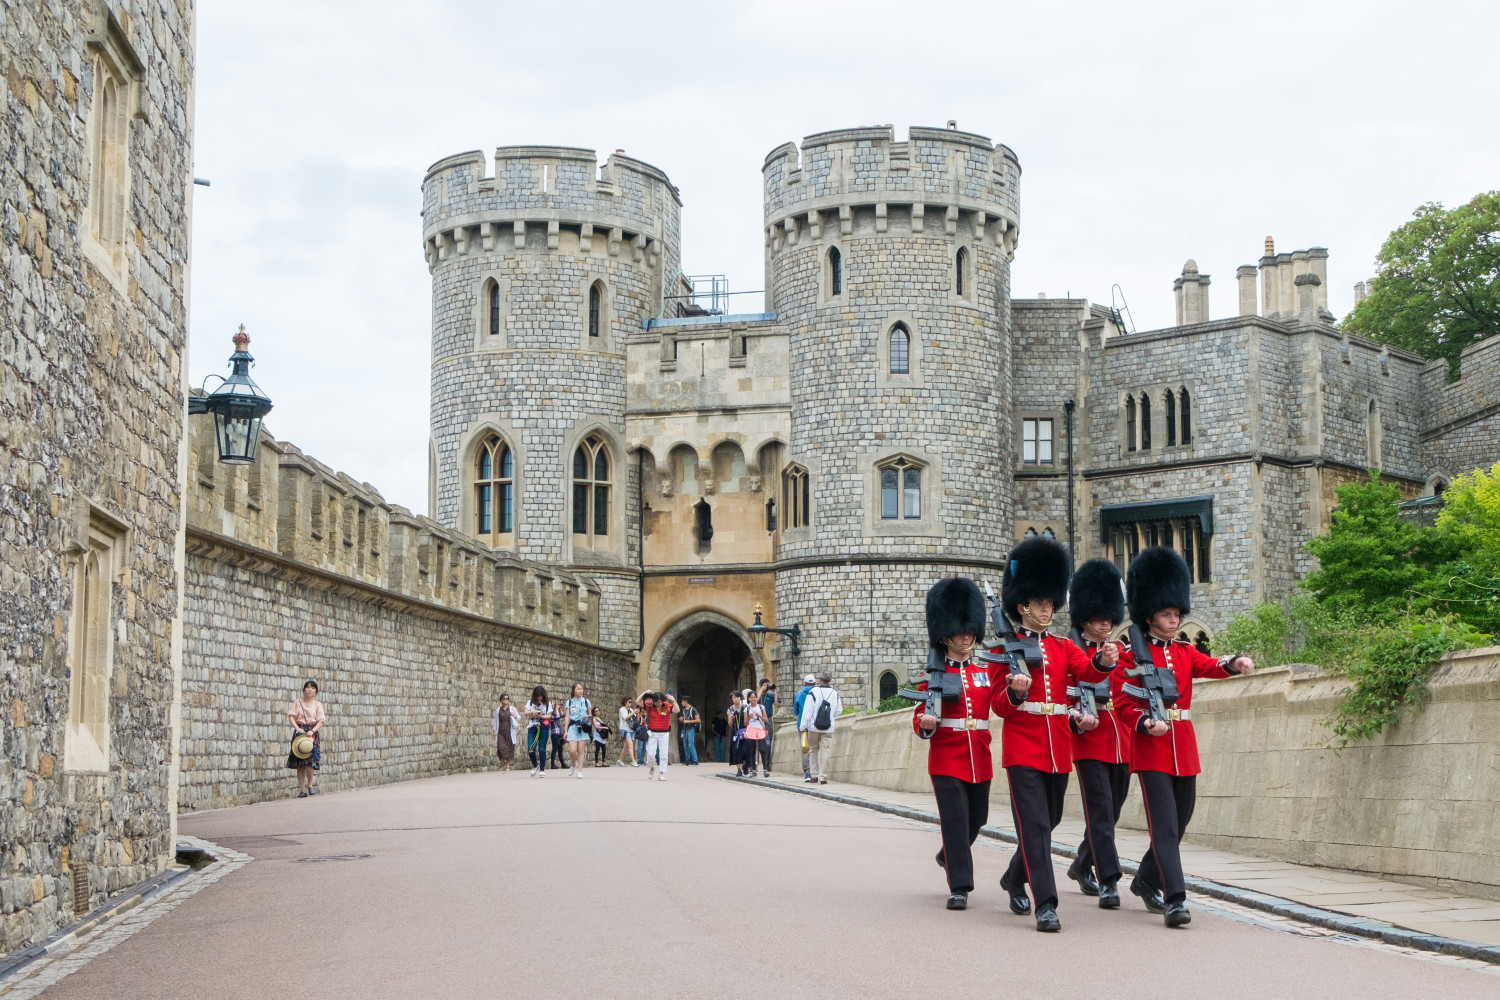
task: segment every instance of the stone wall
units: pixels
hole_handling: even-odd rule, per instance
[[[1479,468],[1488,468],[1500,459],[1500,335],[1468,347],[1461,356],[1461,377],[1456,383],[1444,384],[1447,372],[1445,362],[1435,362],[1423,370],[1422,395],[1423,428],[1421,438],[1429,476],[1441,476],[1445,479]]]
[[[1429,683],[1430,697],[1415,713],[1377,737],[1336,752],[1327,745],[1332,734],[1323,723],[1334,713],[1348,682],[1306,665],[1263,670],[1251,678],[1196,682],[1192,708],[1204,766],[1188,840],[1241,853],[1423,882],[1500,900],[1500,849],[1492,835],[1500,821],[1500,646],[1447,655]],[[910,710],[840,719],[830,777],[909,793],[929,791],[925,749],[912,732]],[[776,770],[796,770],[797,741],[792,727],[784,727],[773,742]],[[1121,820],[1122,829],[1142,830],[1146,824],[1134,785]],[[992,816],[1010,814],[1003,781],[992,785]],[[1070,782],[1065,815],[1082,817],[1075,780]],[[998,775],[1000,739],[992,745]]]
[[[174,857],[170,780],[178,537],[191,157],[192,6],[137,0],[0,1],[0,53],[5,106],[0,128],[0,500],[0,938],[0,954],[31,945],[115,892],[159,871]],[[90,564],[99,568],[91,588],[84,583]]]

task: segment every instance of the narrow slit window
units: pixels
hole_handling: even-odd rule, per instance
[[[500,318],[501,310],[499,283],[491,282],[488,288],[488,304],[489,314],[488,331],[490,336],[497,336],[500,331]]]
[[[1136,427],[1137,423],[1135,402],[1132,396],[1127,395],[1125,403],[1126,443],[1128,452],[1133,452],[1137,450],[1136,439]]]
[[[839,296],[842,291],[842,270],[841,251],[836,247],[831,247],[828,253],[829,283],[831,296]]]
[[[1190,444],[1192,439],[1189,391],[1183,386],[1179,393],[1180,417],[1180,442],[1185,445]]]
[[[1164,400],[1164,407],[1166,442],[1166,447],[1173,447],[1177,442],[1176,406],[1174,394],[1171,390],[1166,390]]]
[[[590,286],[589,297],[588,328],[589,336],[595,338],[600,337],[600,318],[602,299],[602,294],[598,283]]]
[[[955,261],[955,293],[959,296],[965,295],[965,270],[967,265],[968,255],[967,248],[962,247],[957,250]]]
[[[898,323],[891,330],[889,336],[889,374],[909,374],[910,333],[905,325]]]
[[[1141,451],[1150,450],[1152,445],[1151,436],[1151,407],[1149,394],[1143,393],[1140,399],[1140,447]]]

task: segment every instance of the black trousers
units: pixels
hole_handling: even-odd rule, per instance
[[[1186,897],[1185,884],[1180,858],[1180,843],[1194,811],[1196,794],[1196,776],[1175,776],[1159,771],[1138,771],[1151,841],[1150,848],[1139,864],[1139,877],[1151,887],[1162,891],[1166,903],[1183,902]]]
[[[1086,835],[1078,849],[1077,858],[1083,868],[1093,867],[1101,885],[1117,881],[1122,874],[1115,842],[1115,828],[1129,790],[1130,765],[1092,760],[1076,760],[1074,764],[1078,776],[1086,826]]]
[[[980,830],[988,820],[990,781],[970,782],[951,776],[931,775],[939,816],[943,847],[940,852],[946,871],[950,891],[974,891],[972,848]]]
[[[1007,883],[1013,886],[1028,882],[1034,906],[1056,905],[1058,900],[1051,853],[1051,834],[1061,819],[1069,774],[1053,773],[1018,765],[1006,768],[1014,821],[1019,843],[1009,865]]]

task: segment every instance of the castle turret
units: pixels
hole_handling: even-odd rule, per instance
[[[763,167],[768,302],[790,337],[791,432],[782,478],[781,535],[776,583],[778,623],[801,625],[804,663],[832,668],[854,702],[875,696],[875,679],[888,669],[902,679],[923,660],[922,594],[937,578],[955,573],[996,579],[1011,539],[1013,442],[1010,405],[1010,264],[1017,241],[1019,164],[1011,149],[957,129],[912,128],[901,143],[887,126],[821,133],[771,151]]]
[[[592,150],[519,145],[496,149],[493,175],[478,151],[449,157],[431,166],[423,183],[423,240],[433,284],[430,474],[430,514],[438,522],[528,559],[590,570],[601,586],[601,642],[629,647],[637,642],[635,552],[636,485],[624,450],[625,338],[645,317],[660,315],[665,287],[679,271],[680,195],[663,172],[616,152],[600,167]]]

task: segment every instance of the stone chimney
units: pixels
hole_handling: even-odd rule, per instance
[[[1199,274],[1195,260],[1190,259],[1185,262],[1181,276],[1174,281],[1173,286],[1176,303],[1176,324],[1180,326],[1207,322],[1209,318],[1208,288],[1210,284],[1210,275]]]
[[[1239,316],[1253,316],[1258,314],[1257,303],[1257,268],[1252,265],[1239,266],[1236,273],[1239,295]]]
[[[1269,235],[1265,238],[1264,253],[1259,262],[1259,269],[1261,289],[1261,315],[1268,318],[1275,318],[1279,313],[1279,283],[1277,277],[1274,238]]]
[[[1322,288],[1322,282],[1317,275],[1309,271],[1295,276],[1294,283],[1298,301],[1297,310],[1297,319],[1302,322],[1313,323],[1319,320],[1321,311],[1326,313],[1326,309],[1320,309],[1320,297],[1325,297]]]

